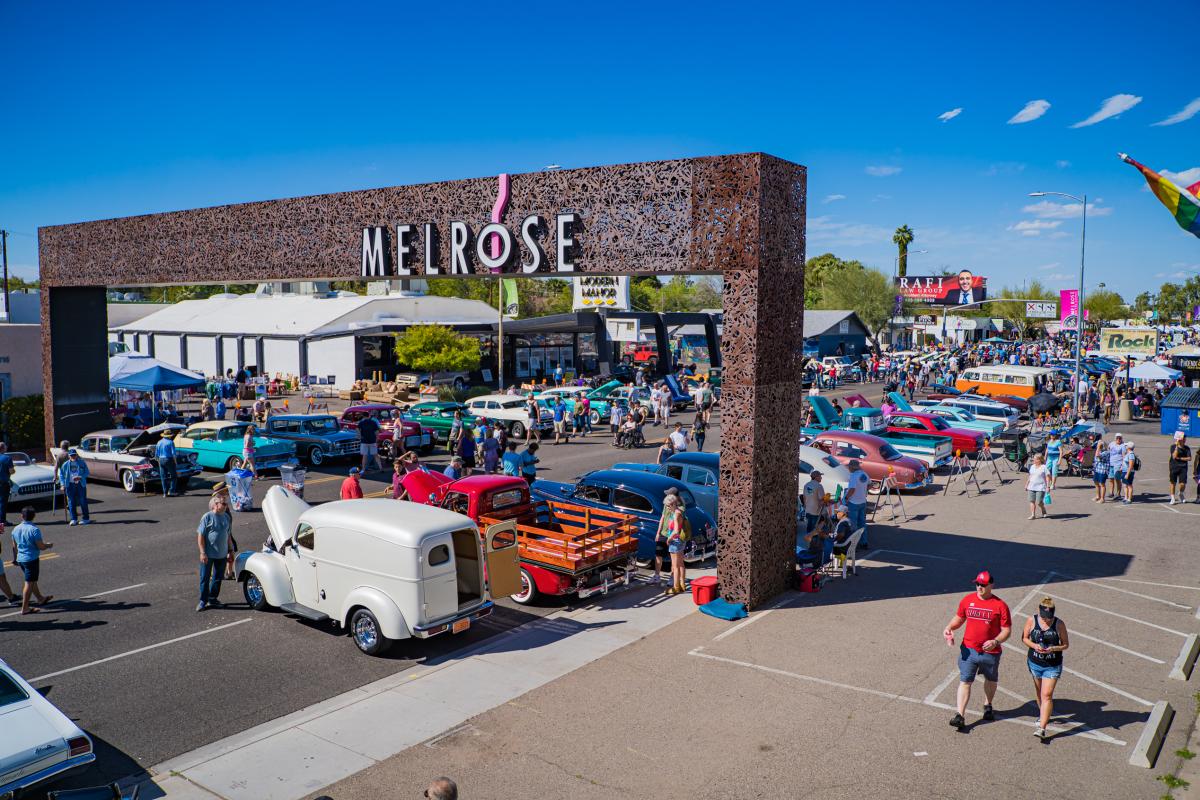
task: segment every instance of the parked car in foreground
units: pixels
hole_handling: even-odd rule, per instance
[[[821,484],[826,494],[832,497],[839,497],[841,492],[845,491],[849,484],[850,472],[837,458],[818,448],[805,445],[800,445],[799,450],[799,470],[800,476],[799,485],[801,489],[814,470],[821,472]]]
[[[718,500],[719,454],[708,452],[681,452],[670,456],[665,464],[624,462],[613,465],[613,469],[653,473],[666,476],[682,482],[692,491],[698,505],[715,520],[718,519]]]
[[[12,798],[83,769],[95,761],[93,743],[89,736],[6,663],[0,659],[0,798]]]
[[[115,429],[90,433],[82,438],[77,448],[80,459],[86,463],[89,471],[89,480],[109,481],[119,483],[125,491],[131,493],[140,488],[145,489],[151,485],[160,485],[159,461],[155,454],[155,448],[161,437],[161,431],[169,427],[181,429],[185,426],[164,424],[152,429]],[[201,471],[196,452],[176,448],[175,464],[177,476],[176,487],[177,492],[186,491],[190,479]]]
[[[863,469],[873,481],[879,482],[891,475],[897,488],[916,489],[933,484],[933,475],[921,461],[901,454],[885,440],[870,434],[838,430],[820,433],[805,443],[835,456],[840,462],[845,463],[852,459],[858,459]]]
[[[314,466],[319,466],[327,460],[335,458],[358,458],[360,441],[357,432],[345,431],[340,428],[338,418],[330,414],[285,414],[270,417],[264,427],[264,433],[273,438],[293,443],[298,454]]]
[[[25,452],[8,452],[14,463],[15,472],[12,476],[9,503],[10,510],[15,508],[19,509],[20,505],[39,500],[48,500],[55,494],[55,472],[50,466],[38,464]]]
[[[583,506],[615,511],[636,516],[638,521],[638,559],[644,562],[654,558],[655,538],[662,512],[662,502],[667,488],[675,488],[684,502],[685,513],[692,529],[692,538],[685,549],[684,560],[690,563],[703,561],[716,553],[717,541],[716,521],[700,507],[690,489],[680,481],[656,474],[603,468],[583,475],[577,483],[564,483],[541,480],[534,481],[531,490],[535,499],[564,500]]]
[[[521,588],[514,521],[492,526],[481,535],[474,522],[464,515],[431,506],[380,498],[334,501],[313,507],[285,488],[273,486],[262,503],[270,537],[261,552],[239,552],[234,567],[248,605],[256,611],[273,607],[313,621],[330,621],[349,632],[359,650],[369,655],[383,654],[395,640],[465,632],[476,621],[492,612],[494,598],[516,594]]]
[[[217,420],[196,423],[187,428],[176,440],[177,451],[196,454],[200,467],[220,471],[227,471],[241,466],[243,462],[243,440],[249,423]],[[295,459],[296,450],[293,443],[260,435],[253,436],[255,466],[257,470],[276,468]]]

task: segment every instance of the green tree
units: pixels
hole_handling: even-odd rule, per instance
[[[1099,289],[1085,297],[1084,306],[1088,313],[1088,325],[1101,326],[1111,321],[1126,318],[1129,314],[1129,310],[1120,295],[1114,291],[1103,289]]]
[[[1154,307],[1155,297],[1151,292],[1142,292],[1136,296],[1132,308],[1135,315],[1139,318],[1144,318],[1145,312],[1149,311]]]
[[[446,326],[431,324],[412,326],[402,333],[395,335],[394,348],[399,363],[419,372],[471,371],[478,368],[481,358],[478,339],[461,335]]]
[[[1025,300],[1019,301],[994,302],[986,305],[986,315],[1000,317],[1012,326],[1022,338],[1026,336],[1031,329],[1046,320],[1030,319],[1025,314]],[[996,297],[1005,297],[1024,298],[1028,300],[1055,301],[1059,298],[1056,293],[1036,280],[1027,285],[1002,287]]]
[[[838,276],[849,270],[862,270],[866,267],[857,260],[844,260],[831,253],[826,253],[807,260],[805,265],[804,286],[806,308],[829,308],[823,304],[823,287],[838,280]]]
[[[1166,322],[1182,317],[1187,309],[1187,301],[1184,288],[1177,284],[1169,282],[1163,284],[1160,288],[1154,309],[1158,313],[1160,322]]]
[[[908,246],[912,243],[915,238],[913,231],[906,224],[897,228],[893,236],[892,240],[898,247],[898,262],[897,272],[898,276],[903,277],[907,275],[907,262]]]
[[[877,269],[867,268],[857,261],[841,262],[829,271],[823,274],[820,288],[821,298],[818,308],[855,311],[866,326],[877,347],[880,334],[889,324],[894,308],[895,292],[893,283],[890,277]],[[910,307],[906,302],[901,310],[902,314],[909,313]]]

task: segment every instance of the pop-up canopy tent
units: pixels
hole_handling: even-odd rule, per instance
[[[140,353],[121,353],[110,358],[110,388],[150,392],[164,390],[173,390],[203,385],[206,379],[198,374],[166,363]]]
[[[1160,365],[1151,361],[1146,361],[1129,370],[1128,375],[1131,380],[1163,380],[1178,379],[1182,375],[1181,371]]]

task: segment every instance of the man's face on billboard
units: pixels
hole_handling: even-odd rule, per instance
[[[973,277],[970,272],[964,271],[959,274],[958,279],[958,283],[962,291],[970,291],[972,287]]]

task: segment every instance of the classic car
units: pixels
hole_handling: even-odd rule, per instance
[[[353,405],[344,410],[340,419],[340,425],[343,430],[357,432],[359,422],[373,411],[380,424],[377,443],[380,455],[386,458],[393,458],[409,450],[418,451],[425,455],[433,451],[434,443],[433,433],[418,423],[405,418],[404,412],[394,406],[384,404],[363,403]]]
[[[582,599],[627,585],[636,571],[636,519],[630,515],[591,508],[586,509],[564,501],[531,499],[528,485],[520,478],[497,475],[475,475],[455,480],[435,471],[415,470],[405,475],[402,482],[407,494],[415,500],[467,515],[485,530],[493,523],[516,520],[521,572],[521,591],[511,596],[518,604],[530,604],[541,595],[558,596],[572,594]]]
[[[665,464],[625,462],[613,464],[613,469],[653,473],[666,476],[685,483],[693,494],[698,505],[714,520],[718,519],[718,502],[719,454],[708,452],[682,452],[671,455]]]
[[[825,493],[837,498],[848,486],[850,474],[849,470],[836,458],[823,450],[805,445],[800,445],[798,455],[799,461],[800,485],[801,489],[814,470],[821,472],[821,483]]]
[[[933,400],[944,400],[952,398],[973,399],[1000,403],[1011,406],[1021,412],[1027,412],[1030,400],[1013,395],[1001,394],[985,395],[958,391],[952,392],[936,392],[928,394],[927,398]]]
[[[326,459],[343,457],[358,458],[360,440],[357,432],[345,431],[340,428],[338,418],[329,414],[285,414],[270,417],[263,428],[266,435],[272,438],[292,442],[295,446],[298,454],[306,459],[312,466],[320,466]]]
[[[949,436],[901,432],[889,432],[881,411],[875,408],[859,406],[846,409],[840,416],[828,400],[820,395],[806,398],[816,418],[811,425],[802,429],[803,433],[811,435],[821,431],[844,430],[871,434],[887,441],[901,453],[916,458],[932,469],[949,463],[953,456],[952,442]]]
[[[15,472],[12,476],[9,503],[9,509],[19,509],[21,505],[38,500],[50,499],[55,493],[56,477],[52,467],[38,464],[28,454],[21,452],[8,452],[14,463]]]
[[[647,387],[629,386],[622,385],[615,388],[605,396],[610,401],[624,401],[630,409],[636,404],[641,406],[647,412],[653,415],[654,405],[651,399],[650,391]]]
[[[849,356],[827,356],[821,359],[821,364],[827,373],[830,368],[836,369],[838,382],[860,381],[862,377],[861,369],[857,360]]]
[[[485,418],[503,425],[511,437],[518,439],[524,439],[528,422],[527,399],[521,396],[501,394],[492,394],[469,399],[466,404],[470,413],[478,418]],[[553,419],[552,412],[542,406],[540,414],[540,434],[553,433]]]
[[[417,423],[424,429],[429,430],[435,443],[444,444],[448,443],[456,411],[462,411],[462,422],[464,426],[474,426],[477,420],[468,411],[465,405],[456,402],[424,401],[410,406],[402,415],[403,419]]]
[[[900,393],[892,392],[887,395],[899,411],[925,413],[944,418],[951,426],[969,431],[979,431],[987,437],[994,439],[1005,431],[1003,423],[978,419],[972,414],[964,409],[942,404],[938,401],[928,400],[920,400],[913,406]]]
[[[885,440],[870,434],[840,430],[820,433],[804,443],[835,456],[843,465],[852,459],[858,459],[863,469],[873,481],[879,482],[891,475],[897,488],[916,489],[933,484],[933,475],[921,461],[901,454]]]
[[[115,429],[90,433],[83,437],[77,448],[80,458],[87,464],[90,480],[118,482],[127,493],[160,482],[159,463],[155,453],[155,447],[166,429],[181,429],[185,426],[166,423],[147,430],[133,429]],[[176,490],[182,492],[186,490],[190,478],[201,471],[196,452],[177,448],[175,460],[177,476]]]
[[[539,403],[546,400],[545,407],[552,407],[553,401],[561,396],[569,412],[573,412],[578,395],[583,394],[589,399],[591,424],[596,427],[610,418],[612,403],[605,388],[615,388],[620,385],[616,380],[596,389],[590,390],[585,387],[554,387],[535,396]]]
[[[980,420],[1001,423],[1005,430],[1018,426],[1019,412],[1014,407],[991,401],[967,399],[961,396],[940,401],[918,401],[917,406],[927,402],[935,402],[939,405],[966,410]]]
[[[0,798],[13,798],[36,786],[41,786],[84,768],[96,760],[91,738],[8,665],[0,659]]]
[[[982,432],[953,427],[945,418],[926,413],[898,411],[887,417],[887,431],[892,432],[937,434],[950,437],[954,450],[970,455],[977,453],[982,446],[985,437]]]
[[[462,633],[493,610],[493,598],[510,596],[521,589],[515,521],[488,527],[482,535],[470,517],[431,506],[380,498],[334,501],[313,507],[287,489],[273,485],[262,502],[270,537],[261,551],[238,553],[234,567],[248,605],[256,611],[274,607],[311,621],[330,621],[349,631],[358,649],[369,655],[382,654],[396,640]]]
[[[684,502],[685,512],[692,529],[692,537],[684,553],[684,560],[690,563],[702,561],[715,554],[717,545],[716,521],[698,505],[690,489],[680,481],[658,474],[610,469],[602,469],[585,474],[575,483],[562,483],[536,479],[531,488],[534,497],[549,500],[566,500],[581,506],[617,511],[636,516],[638,520],[638,557],[642,562],[654,559],[655,539],[662,512],[662,502],[667,488],[675,488]]]
[[[191,425],[176,440],[177,451],[194,452],[201,467],[221,471],[227,471],[242,465],[244,435],[249,423],[229,421],[206,421]],[[293,443],[260,435],[257,429],[253,438],[255,467],[259,470],[273,468],[295,460],[296,449]]]

